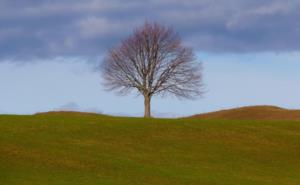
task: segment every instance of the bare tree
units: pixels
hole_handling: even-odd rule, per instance
[[[151,115],[150,104],[152,96],[159,94],[163,96],[170,94],[180,98],[193,98],[202,94],[202,87],[201,66],[200,62],[196,61],[192,49],[183,46],[180,38],[172,29],[156,23],[146,23],[141,27],[137,28],[131,36],[124,40],[117,46],[109,50],[107,57],[103,60],[102,72],[104,83],[108,90],[116,90],[123,95],[135,90],[144,96],[144,104],[145,106],[144,117],[150,117]]]

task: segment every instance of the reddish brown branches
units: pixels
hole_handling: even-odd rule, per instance
[[[138,28],[130,37],[122,41],[120,45],[110,50],[103,63],[102,69],[102,73],[104,80],[104,85],[110,90],[116,90],[122,94],[126,94],[132,90],[136,90],[145,97],[145,117],[150,117],[150,103],[152,95],[166,95],[170,94],[182,98],[193,98],[202,94],[201,64],[195,60],[193,50],[182,45],[180,38],[172,29],[155,23],[153,24],[145,23],[142,27]]]

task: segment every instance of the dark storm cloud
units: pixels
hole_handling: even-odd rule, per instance
[[[141,24],[146,20],[160,22],[174,27],[183,37],[185,42],[200,51],[215,52],[249,52],[272,51],[300,51],[300,27],[299,23],[300,15],[299,11],[300,1],[296,0],[207,0],[188,0],[184,1],[168,0],[129,1],[115,0],[42,0],[38,1],[34,0],[0,0],[0,59],[17,59],[48,58],[61,56],[82,57],[93,57],[101,55],[108,48],[114,45],[117,41],[130,33],[133,28]]]

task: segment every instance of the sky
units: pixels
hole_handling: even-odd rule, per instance
[[[203,63],[203,80],[205,84],[205,95],[197,100],[178,100],[174,98],[166,98],[154,97],[152,104],[152,109],[155,116],[169,117],[182,116],[222,109],[251,105],[274,105],[294,109],[300,109],[300,72],[300,27],[299,23],[300,15],[300,0],[194,0],[181,1],[171,0],[150,0],[146,1],[130,0],[125,2],[120,0],[47,0],[35,1],[31,0],[0,0],[0,114],[32,114],[39,112],[57,110],[69,110],[95,112],[117,115],[143,116],[143,98],[134,94],[123,96],[118,96],[114,93],[105,91],[101,84],[101,75],[98,67],[107,50],[131,34],[134,28],[142,25],[145,21],[154,22],[173,27],[179,34],[186,46],[194,48],[198,61]]]

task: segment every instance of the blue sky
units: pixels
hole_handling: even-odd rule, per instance
[[[173,98],[154,98],[152,106],[154,114],[158,116],[175,116],[186,115],[246,105],[275,105],[293,109],[300,108],[300,72],[300,32],[298,21],[300,17],[300,2],[296,0],[281,1],[277,0],[220,0],[216,1],[204,0],[192,0],[179,2],[174,0],[154,0],[142,1],[132,0],[125,3],[120,0],[80,0],[74,1],[66,0],[42,1],[25,0],[21,2],[14,0],[0,0],[0,113],[19,114],[31,114],[37,112],[55,110],[73,110],[126,115],[143,115],[143,99],[134,94],[122,97],[118,96],[111,92],[104,91],[101,85],[101,77],[95,66],[99,65],[108,48],[115,45],[122,39],[129,35],[134,27],[141,25],[145,20],[154,21],[171,26],[178,31],[186,45],[193,47],[197,55],[197,59],[203,63],[204,80],[206,92],[203,97],[192,101],[184,101]]]
[[[198,58],[202,61],[204,68],[205,96],[196,100],[178,100],[175,98],[166,98],[154,97],[152,107],[153,113],[158,116],[176,116],[187,115],[227,108],[249,105],[275,105],[295,109],[300,107],[300,101],[299,97],[300,91],[299,81],[300,77],[300,53],[282,53],[236,54],[221,54],[217,55],[208,53],[206,54],[198,54]],[[94,112],[100,112],[109,114],[126,115],[142,115],[143,111],[143,98],[134,94],[127,96],[118,96],[111,92],[104,91],[101,85],[101,77],[98,71],[94,70],[94,66],[80,59],[61,58],[53,60],[41,61],[22,64],[18,63],[4,62],[0,64],[0,82],[1,86],[0,99],[0,112],[5,113],[31,114],[36,112],[54,110],[70,110]]]

